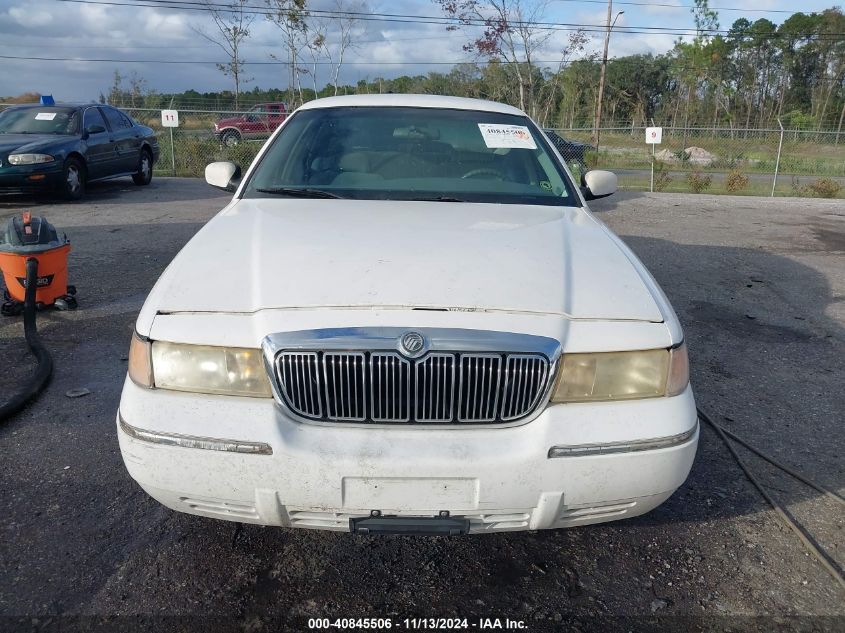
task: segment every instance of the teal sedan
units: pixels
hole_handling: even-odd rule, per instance
[[[119,110],[108,105],[88,104],[27,105],[12,106],[0,113],[0,193],[24,193],[53,192],[71,200],[83,198],[87,183],[130,175],[135,183],[142,186],[151,183],[154,164],[160,155],[157,137],[151,128],[141,125]]]

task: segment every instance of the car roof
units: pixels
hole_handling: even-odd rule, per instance
[[[76,109],[92,106],[116,107],[108,104],[101,104],[92,102],[88,103],[76,102],[56,102],[56,103],[49,105],[37,103],[15,104],[10,105],[8,109],[15,108],[61,107],[70,108],[78,108]]]
[[[341,107],[413,107],[447,109],[473,110],[525,116],[524,112],[515,107],[487,100],[433,95],[411,94],[373,94],[369,95],[355,95],[328,97],[307,102],[300,107],[301,110]]]

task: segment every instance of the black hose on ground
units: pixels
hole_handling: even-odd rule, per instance
[[[45,387],[51,376],[53,367],[52,357],[46,348],[42,344],[38,335],[36,321],[36,297],[38,262],[37,258],[29,257],[26,263],[26,285],[24,307],[24,323],[25,337],[30,350],[35,357],[38,363],[35,371],[19,391],[7,402],[0,406],[0,422],[4,421],[17,413]]]
[[[845,590],[845,577],[840,567],[821,547],[815,539],[801,526],[788,513],[764,488],[761,482],[753,475],[730,442],[728,438],[729,434],[738,442],[785,472],[842,503],[841,497],[827,490],[811,480],[798,474],[784,466],[737,437],[712,420],[699,407],[697,411],[700,419],[709,425],[718,435],[746,476],[787,527],[793,531],[808,551],[823,567],[841,588]]]

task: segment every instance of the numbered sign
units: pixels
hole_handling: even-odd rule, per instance
[[[662,127],[646,127],[646,144],[661,144],[662,140]]]
[[[162,110],[161,114],[162,124],[163,127],[179,127],[179,116],[177,110]]]

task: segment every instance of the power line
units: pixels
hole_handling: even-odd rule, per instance
[[[148,51],[151,46],[125,46],[121,44],[116,44],[105,46],[81,46],[70,44],[66,45],[18,43],[18,42],[3,40],[6,46],[37,48],[41,50],[62,50],[66,49],[81,50],[141,50]],[[464,39],[462,35],[440,35],[438,36],[426,36],[402,38],[396,38],[373,40],[356,40],[356,44],[390,44],[394,42],[407,42],[425,40]],[[277,48],[278,44],[263,44],[258,43],[242,45],[238,48],[257,49]],[[192,46],[179,44],[178,49],[209,49],[209,44]]]
[[[37,61],[91,63],[141,64],[184,65],[219,65],[225,62],[214,60],[171,60],[92,58],[38,57],[0,55],[0,59],[23,61]],[[411,61],[381,61],[347,60],[349,66],[430,66],[434,65],[443,66],[472,65],[478,66],[494,64],[508,65],[525,64],[524,62],[494,59],[495,60],[468,60],[434,61],[423,60]],[[537,65],[568,66],[579,63],[599,63],[589,59],[559,61],[561,60],[535,60],[531,63]],[[710,71],[712,67],[695,66],[670,62],[662,66],[668,70],[685,70]],[[289,66],[290,62],[279,60],[271,61],[242,61],[241,64],[248,66]],[[623,58],[610,58],[608,63],[622,65],[640,65],[639,61]],[[313,65],[314,61],[297,59],[296,64]],[[320,61],[315,63],[320,66],[333,65],[330,61]]]
[[[342,11],[308,10],[305,14],[332,19],[350,19],[365,21],[439,25],[449,27],[483,27],[487,25],[485,20],[477,19],[462,20],[446,16],[425,16],[387,13]],[[207,3],[188,0],[137,0],[133,2],[109,0],[55,0],[60,2],[129,7],[139,7],[188,11],[196,11],[208,13],[214,10],[226,11],[231,9],[231,5],[212,2]],[[730,34],[730,29],[705,29],[699,30],[688,28],[656,26],[621,25],[614,29],[615,33],[638,34],[660,34],[680,37],[701,35]],[[596,24],[529,21],[514,20],[508,23],[514,27],[529,26],[538,30],[565,31],[577,31],[601,33],[606,32],[606,25]],[[277,12],[252,5],[244,5],[244,13],[267,16],[276,16]],[[824,37],[816,34],[815,39],[819,40],[839,41],[845,33],[825,33]],[[792,36],[784,33],[773,33],[763,39],[768,39]],[[838,36],[832,40],[827,36]]]
[[[0,59],[4,59],[28,61],[56,61],[95,63],[124,63],[128,64],[137,63],[175,65],[217,65],[225,62],[213,60],[166,60],[144,59],[83,58],[47,57],[36,57],[0,55]],[[345,63],[352,65],[450,65],[488,63],[517,63],[506,61],[494,60],[490,62],[486,61],[472,60],[444,61],[359,61],[349,60]],[[272,61],[242,61],[241,64],[254,66],[267,65],[290,65],[290,62],[278,60]],[[558,64],[560,61],[534,61],[533,64]],[[314,62],[307,60],[297,60],[297,64],[313,64]],[[317,65],[332,65],[334,62],[322,61]]]

